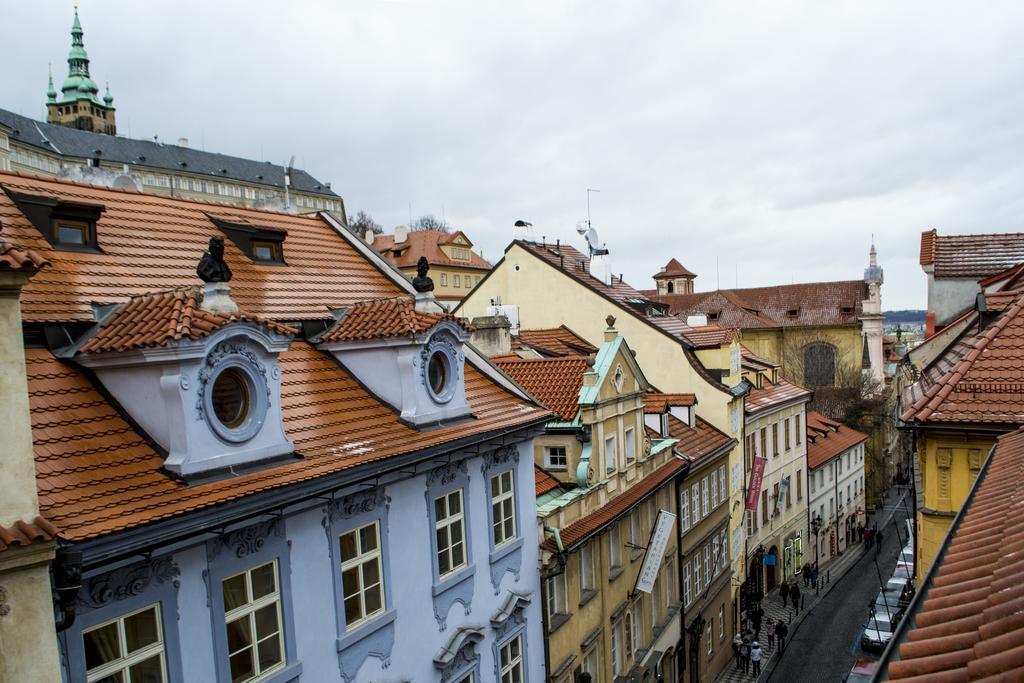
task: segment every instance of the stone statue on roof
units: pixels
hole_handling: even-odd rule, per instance
[[[205,283],[229,282],[233,274],[224,259],[224,241],[222,236],[210,237],[208,249],[203,255],[196,269],[198,275]]]
[[[429,264],[425,256],[421,256],[417,263],[417,277],[413,279],[412,283],[416,291],[422,293],[434,291],[434,285],[433,281],[427,274],[429,270]]]

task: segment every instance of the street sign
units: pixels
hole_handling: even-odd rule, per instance
[[[753,460],[747,494],[745,509],[751,511],[756,510],[758,501],[760,494],[766,460],[764,457],[754,456]]]
[[[659,510],[645,553],[644,559],[633,592],[640,591],[651,593],[660,569],[666,547],[671,538],[672,528],[676,515],[665,510]]]

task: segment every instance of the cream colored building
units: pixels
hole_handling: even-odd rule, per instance
[[[0,681],[15,683],[51,683],[61,680],[50,578],[50,564],[54,557],[54,528],[39,516],[23,345],[19,297],[21,288],[42,262],[39,258],[15,248],[0,237],[0,422],[4,429],[4,447],[0,450],[3,478],[0,482]]]

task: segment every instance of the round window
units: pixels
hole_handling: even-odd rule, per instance
[[[249,383],[241,371],[235,368],[227,368],[219,374],[214,382],[211,399],[214,415],[227,429],[236,429],[243,425],[250,412],[250,392]]]
[[[430,357],[428,362],[427,373],[428,383],[432,392],[437,396],[443,395],[446,389],[448,382],[448,360],[446,355],[440,351],[435,351]]]

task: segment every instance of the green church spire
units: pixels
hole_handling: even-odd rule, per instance
[[[52,65],[48,67],[48,81],[47,98],[49,102],[56,102],[57,93],[54,87],[52,73]]]
[[[102,104],[98,96],[99,86],[91,79],[89,71],[89,59],[84,46],[83,33],[76,5],[71,32],[72,42],[68,57],[68,78],[63,82],[61,90],[63,94],[62,102],[67,103],[74,102],[84,98],[98,104]]]

